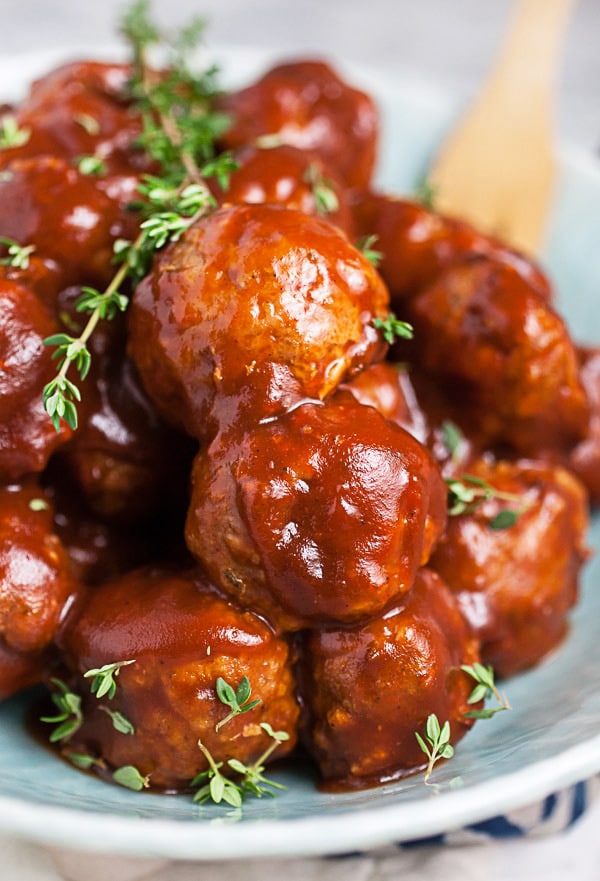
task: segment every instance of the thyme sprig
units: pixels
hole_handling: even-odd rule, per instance
[[[489,719],[497,713],[511,708],[506,696],[500,693],[494,681],[494,672],[491,665],[484,666],[476,661],[473,665],[462,665],[461,669],[475,680],[476,684],[467,701],[470,704],[478,703],[483,700],[487,700],[493,697],[497,701],[497,705],[492,707],[485,707],[479,710],[471,710],[464,714],[467,718],[484,719]]]
[[[243,791],[241,787],[222,773],[223,762],[216,762],[210,752],[199,739],[198,746],[208,763],[208,769],[198,774],[192,781],[192,787],[203,784],[196,792],[193,797],[193,801],[201,805],[210,800],[218,805],[223,801],[233,807],[238,808],[242,805]]]
[[[284,731],[274,731],[269,723],[263,722],[260,726],[269,736],[271,741],[259,758],[249,766],[237,759],[230,759],[225,762],[216,762],[210,752],[202,742],[198,740],[198,746],[208,762],[208,768],[197,775],[191,783],[192,787],[201,785],[194,795],[193,801],[201,805],[209,801],[217,804],[224,802],[235,808],[241,807],[244,797],[250,795],[260,798],[266,795],[273,797],[275,794],[274,790],[285,790],[285,786],[264,776],[265,764],[272,754],[281,744],[289,739],[289,734]],[[221,771],[225,765],[239,776],[239,782],[232,780]]]
[[[413,328],[409,323],[399,320],[393,312],[390,312],[385,319],[377,318],[373,319],[373,326],[381,331],[386,342],[391,345],[398,339],[412,339],[413,335]]]
[[[21,245],[13,239],[6,237],[0,237],[0,245],[6,246],[7,252],[7,256],[0,259],[0,265],[5,265],[24,270],[28,269],[29,265],[29,259],[31,255],[35,250],[35,245]]]
[[[424,207],[430,211],[435,211],[435,202],[437,195],[436,187],[425,177],[418,185],[416,190],[415,197]]]
[[[384,256],[382,252],[374,248],[374,246],[378,240],[378,236],[374,234],[361,237],[356,243],[356,247],[375,268],[378,268],[382,261]]]
[[[58,373],[43,389],[43,404],[57,432],[63,421],[74,431],[78,423],[77,405],[81,400],[80,388],[68,376],[70,369],[76,370],[82,382],[90,371],[91,359],[88,343],[99,321],[111,319],[128,306],[129,298],[121,289],[124,283],[135,284],[148,272],[155,253],[171,242],[177,241],[184,231],[217,204],[204,179],[212,175],[224,186],[234,165],[229,155],[215,156],[215,141],[229,123],[223,115],[213,112],[211,103],[216,91],[216,68],[210,68],[199,76],[192,73],[188,58],[202,34],[202,24],[196,20],[167,42],[170,48],[170,63],[167,73],[157,74],[147,64],[147,50],[151,45],[165,43],[165,37],[149,19],[147,2],[137,0],[125,15],[122,30],[132,49],[133,67],[129,96],[143,121],[139,144],[160,168],[160,175],[142,177],[139,187],[142,200],[135,205],[142,217],[139,233],[134,241],[119,239],[113,245],[114,261],[119,267],[103,292],[85,287],[76,305],[77,311],[89,313],[88,321],[79,335],[55,334],[44,341],[48,346],[57,346],[53,356],[57,361]],[[84,171],[96,173],[101,170],[93,157],[84,157]]]
[[[229,759],[228,764],[231,769],[241,775],[242,783],[242,790],[259,798],[264,795],[275,796],[273,790],[285,790],[286,786],[264,777],[265,763],[282,742],[289,740],[289,734],[285,731],[274,731],[268,723],[262,722],[260,726],[271,737],[271,742],[256,762],[251,765],[246,765],[237,759]]]
[[[71,691],[64,681],[56,677],[51,677],[50,682],[54,689],[51,698],[59,712],[53,716],[43,716],[39,719],[44,723],[53,724],[58,723],[51,733],[49,739],[51,743],[69,740],[83,724],[83,715],[81,707],[81,697]]]
[[[441,726],[436,714],[430,714],[427,719],[424,735],[423,737],[419,732],[415,732],[415,736],[421,749],[428,758],[428,762],[423,782],[427,783],[435,765],[439,760],[451,758],[454,754],[454,749],[450,742],[451,731],[449,722],[445,721]]]
[[[87,679],[91,678],[92,682],[90,688],[91,692],[99,699],[106,696],[110,699],[114,698],[117,688],[117,684],[115,680],[119,675],[122,668],[135,663],[135,659],[131,659],[107,664],[97,668],[90,669],[83,674],[83,678]]]
[[[328,179],[322,172],[317,163],[312,162],[308,166],[304,174],[304,181],[311,189],[317,214],[324,216],[338,211],[339,207],[339,200],[334,188],[333,182]]]
[[[445,420],[441,423],[440,430],[442,441],[449,454],[452,461],[456,463],[460,460],[462,450],[466,442],[465,437],[460,428],[451,420]]]
[[[230,712],[216,724],[215,729],[217,731],[232,719],[251,710],[262,702],[261,698],[250,700],[252,690],[250,682],[247,676],[244,676],[235,690],[222,677],[218,677],[216,681],[216,692],[219,699],[222,703],[230,708]]]
[[[0,119],[0,150],[22,146],[28,142],[31,133],[29,128],[20,128],[18,122],[14,115],[10,113],[6,113]]]
[[[516,504],[518,508],[501,510],[493,517],[489,521],[490,528],[500,530],[509,528],[515,524],[520,516],[527,509],[528,504],[520,495],[499,490],[480,477],[470,474],[464,474],[459,477],[445,478],[448,491],[448,515],[453,516],[473,513],[489,500],[500,500]]]

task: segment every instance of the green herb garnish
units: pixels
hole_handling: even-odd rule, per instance
[[[495,488],[483,479],[471,474],[464,474],[457,478],[446,478],[445,482],[448,489],[448,515],[455,516],[473,513],[488,501],[493,500],[507,501],[518,505],[518,509],[504,509],[489,520],[490,528],[500,530],[508,528],[514,525],[519,517],[528,506],[519,495],[502,491]]]
[[[381,330],[385,340],[390,346],[394,343],[396,339],[412,339],[413,335],[413,327],[408,323],[398,319],[391,311],[385,319],[375,318],[373,321],[373,325],[376,329]]]
[[[383,259],[383,253],[373,248],[378,239],[377,235],[371,234],[373,235],[367,235],[359,239],[356,243],[356,247],[371,264],[376,268],[378,267]]]
[[[460,429],[455,423],[450,420],[444,420],[440,427],[443,442],[452,460],[455,462],[460,458],[460,450],[465,442],[464,436]]]
[[[251,710],[262,702],[260,698],[252,700],[250,698],[252,689],[248,677],[244,676],[235,690],[222,677],[218,677],[216,681],[216,692],[219,699],[224,705],[230,707],[230,711],[226,717],[219,721],[215,727],[217,731],[232,719]]]
[[[431,211],[435,211],[436,188],[427,179],[423,179],[417,188],[415,195],[416,199],[426,208]]]
[[[105,706],[102,705],[97,708],[106,713],[111,718],[114,729],[120,733],[127,735],[135,735],[135,729],[133,725],[123,714],[118,711],[114,711]]]
[[[7,237],[0,237],[0,245],[7,247],[7,256],[0,259],[0,265],[6,265],[25,270],[29,267],[29,259],[36,246],[30,245],[22,246],[17,242]]]
[[[94,136],[100,134],[100,125],[97,119],[89,114],[82,113],[75,116],[74,118],[74,122],[81,126],[89,135]]]
[[[33,511],[38,512],[48,510],[49,506],[48,502],[42,498],[34,498],[30,500],[28,507]]]
[[[135,663],[135,660],[126,660],[104,665],[102,667],[89,670],[83,674],[83,678],[92,678],[90,690],[99,699],[106,695],[110,700],[116,695],[117,684],[115,679],[120,673],[121,668]]]
[[[4,114],[0,120],[0,150],[22,146],[29,140],[30,134],[30,130],[25,128],[19,128],[18,123],[15,116],[11,114]]]
[[[428,758],[428,764],[425,773],[424,781],[427,782],[431,774],[436,763],[441,759],[450,759],[454,754],[454,749],[450,742],[451,731],[449,722],[447,720],[441,727],[436,714],[430,714],[427,719],[424,737],[419,733],[415,731],[415,736],[421,749]]]
[[[339,200],[332,182],[322,174],[317,163],[310,163],[307,168],[304,174],[304,180],[311,188],[317,213],[324,216],[336,212],[339,208]]]
[[[488,719],[497,713],[511,708],[506,696],[501,694],[495,685],[493,668],[489,665],[485,666],[476,662],[472,665],[462,665],[461,669],[473,678],[476,684],[468,699],[469,704],[477,703],[495,697],[498,706],[469,711],[464,714],[467,718]]]
[[[40,720],[45,723],[52,724],[58,723],[56,728],[51,732],[49,739],[51,743],[69,740],[81,726],[83,722],[83,714],[81,708],[81,697],[71,691],[64,681],[53,676],[50,680],[55,689],[51,696],[52,701],[59,711],[55,716],[43,716]]]
[[[143,776],[134,765],[125,765],[115,770],[112,775],[114,781],[124,787],[136,791],[141,791],[149,786],[149,775]]]
[[[74,164],[81,174],[88,176],[102,176],[106,175],[107,171],[106,163],[100,157],[93,155],[83,155],[74,159]]]
[[[249,766],[237,759],[229,759],[226,763],[216,762],[206,747],[199,740],[198,745],[209,765],[208,769],[197,775],[192,782],[193,787],[203,784],[194,795],[193,801],[200,804],[210,801],[218,804],[223,801],[235,808],[241,807],[244,796],[248,794],[260,798],[265,795],[274,796],[274,790],[284,790],[286,786],[264,777],[265,763],[279,745],[289,739],[289,734],[284,731],[274,731],[269,723],[263,722],[260,727],[268,734],[272,741],[258,759]],[[221,770],[225,763],[239,778],[239,783],[224,775]]]
[[[68,378],[69,369],[75,369],[82,381],[89,371],[91,356],[87,344],[99,320],[108,319],[127,308],[129,298],[120,290],[124,282],[136,283],[148,272],[155,252],[175,240],[201,216],[217,205],[205,182],[206,177],[213,175],[225,186],[233,164],[230,155],[216,155],[215,141],[229,124],[227,117],[212,110],[211,104],[216,92],[216,68],[210,68],[199,76],[190,71],[189,58],[201,35],[203,24],[196,20],[169,40],[149,19],[148,2],[135,2],[125,15],[122,30],[132,49],[133,73],[129,87],[129,97],[142,120],[142,132],[137,143],[160,167],[160,176],[144,176],[140,185],[141,202],[135,205],[143,218],[138,236],[132,241],[117,240],[114,244],[114,258],[119,267],[104,292],[86,289],[77,304],[77,310],[91,313],[80,336],[57,334],[45,340],[46,345],[57,346],[58,374],[43,388],[43,405],[57,431],[64,420],[73,430],[77,428],[77,405],[82,398],[78,386]],[[170,53],[168,70],[159,74],[151,70],[146,61],[147,49],[156,44],[166,46]],[[97,174],[102,169],[94,156],[80,159],[80,171]],[[89,121],[79,118],[79,123],[89,127]]]

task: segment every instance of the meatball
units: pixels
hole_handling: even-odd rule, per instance
[[[93,178],[81,174],[65,160],[45,156],[37,158],[16,160],[9,165],[0,179],[0,234],[24,245],[34,245],[36,255],[53,260],[62,269],[61,287],[80,283],[101,285],[109,280],[115,271],[112,262],[114,240],[119,237],[129,237],[132,222],[108,196],[101,192]]]
[[[253,85],[224,97],[220,103],[220,109],[232,116],[233,122],[223,137],[224,147],[234,149],[261,139],[286,144],[318,153],[328,165],[336,170],[349,186],[368,186],[375,164],[378,134],[378,120],[375,106],[370,96],[347,85],[330,66],[322,62],[309,60],[281,64],[271,69]]]
[[[54,528],[67,552],[72,573],[79,582],[88,585],[98,585],[148,563],[165,558],[172,548],[184,546],[182,537],[185,509],[176,516],[165,503],[159,513],[150,519],[146,516],[126,521],[122,519],[104,520],[91,511],[71,472],[65,465],[64,458],[58,454],[51,461],[41,477],[45,495],[51,500],[54,511]]]
[[[185,531],[188,547],[222,589],[284,629],[293,630],[323,621],[356,622],[379,613],[386,604],[410,589],[418,568],[426,562],[446,520],[446,491],[438,469],[428,452],[410,434],[386,421],[375,409],[362,406],[348,393],[339,393],[321,405],[308,402],[275,420],[219,435],[207,452],[198,454],[192,474],[192,497]]]
[[[486,258],[477,258],[450,267],[430,286],[422,291],[406,304],[406,318],[413,323],[418,345],[411,346],[411,353],[421,368],[436,380],[449,399],[460,406],[469,435],[478,437],[482,446],[503,446],[522,455],[536,455],[539,450],[566,448],[583,435],[588,417],[587,399],[579,378],[576,351],[563,321],[546,301],[510,267]]]
[[[0,645],[0,696],[6,697],[22,684],[31,684],[41,672],[40,655],[50,644],[55,636],[62,618],[77,593],[77,586],[72,578],[67,554],[54,531],[51,506],[41,489],[34,484],[16,485],[0,488]]]
[[[104,322],[95,332],[89,344],[92,360],[89,374],[80,385],[82,401],[79,407],[79,426],[71,439],[60,451],[60,467],[70,476],[82,493],[91,512],[104,519],[125,522],[149,518],[161,507],[165,512],[169,500],[186,497],[187,480],[195,446],[187,437],[172,430],[161,420],[140,381],[134,364],[126,355],[126,334],[124,316],[119,315],[109,322]],[[71,321],[83,325],[80,314],[73,311],[73,297],[78,297],[79,289],[68,289],[59,296],[59,304]]]
[[[27,474],[42,471],[54,450],[69,438],[72,431],[63,424],[57,433],[43,407],[42,393],[44,386],[56,375],[56,366],[51,357],[51,351],[42,343],[45,338],[56,332],[57,328],[49,313],[31,290],[0,277],[0,480],[4,482],[17,480]]]
[[[361,627],[338,629],[329,627],[309,633],[301,650],[299,685],[306,716],[306,743],[326,780],[343,788],[374,785],[396,779],[424,767],[426,762],[414,733],[424,734],[428,716],[435,713],[441,725],[448,720],[451,731],[451,741],[454,745],[474,723],[464,714],[473,708],[467,702],[474,683],[460,667],[478,661],[477,642],[461,615],[454,597],[440,578],[431,570],[423,569],[418,573],[414,586],[399,604]]]
[[[464,467],[477,455],[473,441],[465,436],[457,424],[460,413],[440,392],[436,385],[412,366],[408,369],[406,364],[383,362],[369,367],[339,387],[350,392],[362,404],[376,408],[383,416],[406,430],[429,449],[438,463],[444,475],[450,475],[460,467]]]
[[[394,302],[402,301],[434,281],[444,268],[470,254],[487,255],[514,268],[543,298],[550,299],[552,295],[549,281],[539,267],[527,257],[513,250],[500,241],[480,232],[467,223],[441,215],[417,202],[377,193],[366,192],[355,194],[355,207],[356,221],[360,234],[377,236],[377,250],[383,255],[379,268]]]
[[[117,106],[123,102],[123,96],[130,80],[132,71],[130,65],[85,60],[65,63],[53,69],[32,83],[29,93],[22,102],[21,109],[26,113],[46,107],[60,106],[68,101],[71,96],[85,94],[95,96]],[[114,124],[113,128],[115,131],[123,126]]]
[[[276,750],[275,758],[294,748],[299,710],[295,697],[288,644],[255,615],[238,609],[202,580],[197,573],[144,568],[94,590],[80,613],[66,626],[60,642],[67,662],[77,676],[73,686],[83,697],[84,724],[69,743],[69,748],[96,756],[113,769],[132,764],[158,789],[186,789],[207,763],[198,746],[199,739],[218,763],[233,758],[248,764],[258,759],[271,741],[261,723],[268,723],[275,730],[285,730],[291,737]],[[229,711],[216,694],[216,682],[220,676],[235,689],[245,676],[250,680],[253,698],[261,701],[255,708],[222,724]],[[134,661],[120,668],[115,696],[98,699],[90,693],[90,679],[80,678],[88,670],[126,661]],[[132,725],[135,733],[128,735],[115,729],[106,710],[121,713]]]
[[[371,264],[330,223],[279,205],[240,205],[224,207],[196,223],[179,240],[160,253],[151,272],[137,288],[130,313],[130,351],[148,391],[164,417],[184,427],[194,438],[206,438],[214,400],[256,389],[257,417],[271,415],[264,377],[282,371],[295,389],[270,409],[276,411],[305,396],[323,398],[348,374],[381,357],[386,348],[372,322],[387,315],[388,292]]]
[[[489,464],[481,462],[469,472],[498,491],[515,497],[515,502],[492,498],[473,511],[450,517],[446,531],[430,559],[430,566],[439,573],[456,595],[463,613],[480,638],[482,659],[494,667],[498,675],[508,676],[534,665],[561,641],[567,630],[567,615],[577,598],[579,570],[586,558],[585,535],[588,523],[585,490],[573,475],[561,467],[530,462]],[[515,524],[507,528],[492,528],[496,515],[504,508],[519,514]]]
[[[146,170],[151,168],[144,154],[135,143],[142,130],[140,115],[134,112],[125,99],[132,68],[127,65],[85,61],[66,64],[51,71],[33,84],[29,94],[17,109],[15,114],[18,127],[28,132],[28,137],[23,144],[2,152],[0,159],[2,166],[13,159],[47,155],[74,161],[83,156],[97,155],[109,173]]]
[[[215,184],[214,193],[219,202],[281,203],[310,215],[323,216],[350,235],[352,231],[351,212],[344,184],[337,174],[325,164],[319,155],[286,144],[266,149],[255,146],[248,146],[237,152],[234,158],[238,165],[237,169],[231,173],[228,186],[224,189]]]
[[[593,504],[600,504],[600,349],[589,347],[578,349],[578,356],[580,364],[580,376],[590,404],[590,414],[587,429],[583,438],[568,454],[566,462],[569,468],[575,472],[585,485]]]
[[[33,253],[28,255],[23,264],[14,265],[9,262],[0,265],[0,277],[7,281],[14,282],[22,287],[30,288],[43,303],[47,306],[50,311],[54,312],[57,299],[63,283],[63,271],[57,262],[51,258],[41,257]],[[0,245],[0,250],[7,251],[6,246]]]
[[[0,636],[0,702],[42,681],[48,660],[44,652],[31,652],[25,653],[8,648]]]

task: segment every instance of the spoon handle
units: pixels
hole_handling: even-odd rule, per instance
[[[467,219],[482,229],[499,236],[525,252],[535,253],[540,245],[551,198],[555,171],[553,141],[553,110],[564,35],[575,0],[517,0],[509,26],[495,64],[475,104],[451,135],[433,165],[430,178],[436,197],[436,207],[442,212]]]

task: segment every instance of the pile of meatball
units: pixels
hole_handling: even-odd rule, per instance
[[[428,760],[416,739],[431,714],[450,725],[453,745],[471,728],[473,678],[461,668],[481,662],[504,678],[538,663],[565,637],[583,563],[589,505],[600,500],[600,351],[576,346],[554,306],[551,285],[539,266],[501,242],[419,203],[375,190],[371,181],[377,153],[378,119],[373,99],[344,82],[328,64],[310,60],[277,65],[250,86],[217,99],[232,121],[219,146],[233,152],[237,166],[226,189],[211,181],[217,206],[156,255],[150,273],[132,290],[129,311],[99,325],[91,340],[92,368],[81,387],[78,429],[54,428],[42,405],[42,388],[57,372],[46,338],[62,331],[78,336],[86,318],[74,308],[83,286],[105,286],[114,274],[113,243],[136,236],[141,217],[132,209],[141,175],[157,171],[137,142],[142,120],[126,97],[128,66],[91,62],[66,64],[36,82],[12,113],[26,140],[0,151],[0,236],[32,248],[24,265],[11,265],[5,244],[0,253],[0,698],[58,678],[82,699],[83,724],[57,748],[90,756],[108,770],[133,764],[155,790],[185,791],[208,763],[199,740],[217,762],[255,762],[270,744],[268,729],[287,732],[272,759],[300,750],[312,757],[324,782],[335,789],[378,785],[424,768]],[[448,514],[448,481],[468,475],[498,491],[461,513]],[[247,676],[258,705],[220,725],[228,711],[216,692],[219,676],[234,688]],[[114,694],[98,698],[84,673],[111,664],[121,665]],[[389,345],[380,326],[392,312],[414,326],[414,338]],[[357,244],[372,235],[382,261],[377,269]],[[78,157],[101,157],[103,174],[83,174]],[[503,530],[492,527],[497,513],[518,507],[518,517]],[[134,733],[113,727],[115,711],[129,719]],[[325,206],[316,183],[330,192]]]

